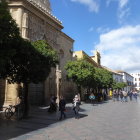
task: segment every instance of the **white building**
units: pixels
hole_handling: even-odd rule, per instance
[[[123,82],[123,74],[121,73],[119,73],[111,69],[104,66],[102,66],[103,68],[111,72],[114,80],[117,82]]]
[[[135,89],[140,90],[140,73],[131,73],[131,74],[134,78],[133,77],[133,82]]]
[[[115,71],[123,75],[123,82],[127,83],[127,87],[124,88],[124,90],[128,92],[129,91],[133,89],[133,78],[134,80],[133,76],[126,72],[122,71]]]

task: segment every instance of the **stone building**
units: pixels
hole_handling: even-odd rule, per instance
[[[97,51],[95,51],[95,55],[94,56],[90,56],[82,50],[79,51],[75,51],[73,54],[73,57],[74,55],[75,59],[80,60],[84,59],[85,60],[89,63],[93,65],[93,67],[103,68],[101,66],[101,57],[99,52]],[[85,101],[85,97],[88,98],[85,96],[89,96],[89,93],[87,92],[91,92],[86,90],[88,89],[81,87],[81,99],[84,99]]]
[[[82,50],[80,51],[75,51],[73,54],[73,55],[77,60],[84,59],[90,63],[95,67],[101,67],[101,62],[100,64],[101,60],[101,57],[99,52],[97,51],[95,51],[95,56],[90,56],[87,54]]]
[[[12,16],[15,20],[20,29],[20,32],[22,37],[31,41],[42,40],[46,40],[49,44],[51,46],[58,52],[59,56],[59,64],[56,68],[55,70],[53,67],[51,73],[44,83],[36,84],[31,83],[29,86],[29,95],[30,103],[33,104],[40,104],[45,103],[47,104],[49,99],[51,95],[56,95],[58,96],[63,95],[68,99],[72,98],[72,97],[75,92],[75,85],[71,82],[67,81],[66,76],[66,72],[64,68],[64,66],[68,60],[72,60],[73,59],[72,54],[73,50],[73,46],[74,40],[64,33],[62,32],[63,26],[60,20],[59,20],[54,16],[52,14],[49,0],[7,0],[8,2],[10,12]],[[0,84],[0,92],[2,93],[0,97],[1,102],[7,104],[11,104],[18,95],[18,85],[16,84],[8,84],[7,81],[1,81]]]

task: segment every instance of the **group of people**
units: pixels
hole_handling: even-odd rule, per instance
[[[80,94],[77,95],[76,94],[73,100],[73,107],[72,108],[74,112],[76,120],[77,119],[79,119],[79,115],[80,105],[81,104],[80,99]],[[63,97],[62,95],[60,98],[59,104],[59,108],[60,114],[59,120],[62,120],[62,118],[66,118],[66,113],[65,115],[66,107],[66,102],[64,98]],[[57,105],[56,101],[57,97],[53,96],[52,96],[50,100],[50,106],[48,110],[48,112],[56,112],[57,110]]]
[[[76,120],[77,119],[79,119],[79,115],[80,105],[81,104],[80,99],[80,95],[78,94],[77,96],[76,94],[73,100],[73,107],[72,108],[74,112]],[[59,107],[60,115],[59,119],[60,121],[63,117],[66,118],[66,113],[65,115],[66,107],[66,103],[63,97],[61,97],[59,103]]]
[[[138,94],[137,91],[133,90],[135,91],[129,91],[127,92],[123,90],[113,90],[113,101],[117,101],[126,102],[128,101],[128,97],[131,102],[134,98],[135,101],[137,101]]]

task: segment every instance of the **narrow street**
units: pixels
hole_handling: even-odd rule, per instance
[[[85,104],[84,102],[81,106],[80,119],[75,119],[73,111],[71,108],[73,104],[67,104],[67,119],[60,121],[58,121],[58,113],[54,114],[48,114],[46,108],[39,108],[41,109],[34,108],[31,114],[29,119],[23,120],[18,122],[14,121],[4,121],[0,120],[0,139],[3,140],[11,139],[14,140],[140,140],[140,101],[124,102],[114,102],[112,100],[99,104],[95,104],[93,105],[89,103]]]

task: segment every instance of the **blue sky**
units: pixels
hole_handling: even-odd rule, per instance
[[[140,0],[50,0],[51,4],[52,12],[59,20],[61,20],[64,27],[63,31],[68,35],[75,40],[74,47],[75,51],[79,50],[83,50],[89,55],[94,55],[94,51],[97,49],[101,54],[101,63],[106,66],[115,70],[123,70],[130,73],[133,72],[140,72],[140,26]]]

